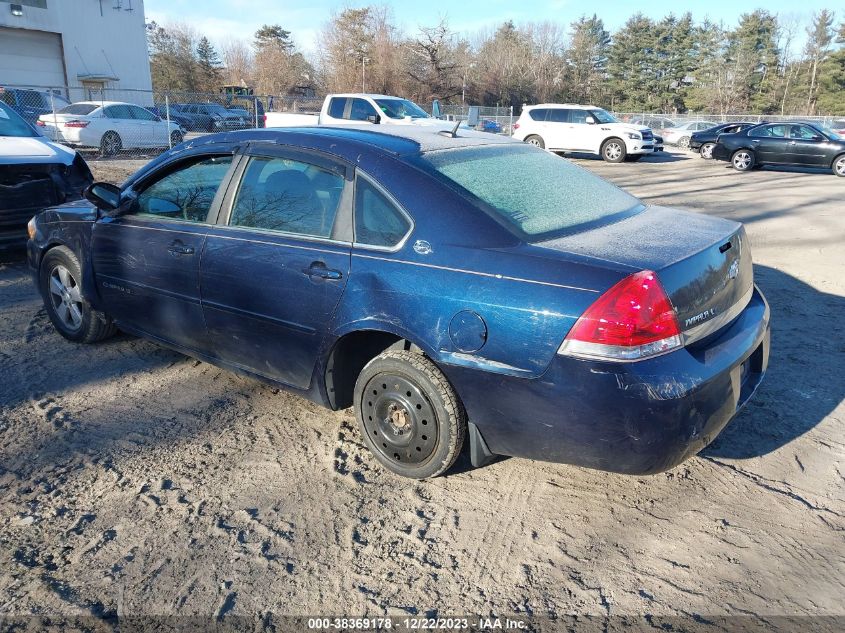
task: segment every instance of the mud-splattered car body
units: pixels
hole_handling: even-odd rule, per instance
[[[564,160],[518,142],[481,133],[422,130],[381,132],[370,129],[308,128],[235,132],[205,137],[172,149],[123,184],[118,209],[106,212],[87,202],[48,209],[37,218],[29,245],[29,264],[37,276],[43,256],[53,245],[66,244],[81,259],[83,296],[97,309],[111,314],[122,329],[154,340],[195,357],[288,388],[335,410],[351,406],[356,377],[370,359],[392,345],[419,350],[445,374],[467,412],[472,461],[478,465],[495,453],[562,462],[625,473],[652,473],[670,468],[702,448],[718,434],[760,384],[769,359],[769,308],[755,285],[747,239],[741,224],[646,205]],[[324,237],[231,225],[236,204],[256,160],[278,160],[312,165],[337,176],[336,216]],[[475,192],[474,168],[490,158],[507,162],[516,172],[538,160],[571,185],[575,210],[619,196],[621,211],[556,230],[535,233],[520,217],[504,215],[480,197],[496,185],[491,181]],[[622,353],[574,336],[596,304],[630,280],[663,293],[664,316],[678,326],[671,336]],[[137,216],[127,211],[160,175],[210,157],[226,165],[202,221]],[[364,236],[362,190],[375,190],[396,209],[399,228],[390,239]],[[512,187],[499,187],[499,194],[509,198]]]

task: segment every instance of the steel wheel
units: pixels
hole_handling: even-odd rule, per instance
[[[683,137],[678,140],[678,147],[682,149],[689,149],[690,137],[686,136]]]
[[[365,428],[376,449],[384,458],[405,464],[419,465],[431,458],[437,444],[438,431],[435,412],[418,385],[402,376],[383,373],[372,378],[365,387],[362,416]]]
[[[747,171],[753,166],[754,162],[753,154],[747,150],[740,150],[733,154],[732,161],[733,167],[739,171]]]
[[[700,153],[701,157],[708,160],[713,158],[713,150],[716,144],[712,143],[704,143],[700,148]]]
[[[456,394],[446,378],[433,362],[423,355],[409,350],[386,350],[367,363],[356,380],[353,399],[356,419],[365,443],[380,464],[396,474],[419,479],[438,476],[448,470],[459,455],[467,430],[466,415]]]
[[[83,321],[83,309],[81,293],[77,282],[67,268],[62,265],[57,265],[51,270],[49,283],[50,299],[56,314],[66,328],[71,332],[75,332],[81,329]]]
[[[841,177],[845,177],[845,154],[837,158],[834,163],[833,167],[833,171],[836,175]]]

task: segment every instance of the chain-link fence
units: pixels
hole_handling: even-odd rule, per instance
[[[676,114],[670,113],[614,112],[614,116],[619,120],[658,128],[672,127],[668,124],[676,125],[692,121],[701,121],[710,122],[714,124],[736,122],[751,122],[756,123],[786,121],[814,121],[827,127],[845,122],[845,117],[780,115],[772,114],[722,114],[692,113]]]
[[[319,112],[322,99],[290,96],[263,96],[227,93],[172,92],[62,87],[29,87],[5,85],[0,87],[0,98],[47,138],[77,148],[88,161],[109,158],[150,158],[187,139],[215,132],[265,127],[265,113],[271,111],[300,112]]]

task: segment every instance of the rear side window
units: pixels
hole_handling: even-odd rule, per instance
[[[316,165],[294,160],[264,157],[253,157],[247,166],[233,206],[230,225],[235,226],[292,233],[301,235],[330,238],[345,181],[342,175]]]
[[[339,119],[343,118],[346,102],[346,98],[340,98],[336,97],[331,99],[328,112],[330,117]]]
[[[359,175],[356,181],[355,210],[355,243],[379,247],[391,248],[397,246],[404,238],[411,227],[410,221],[387,196],[365,178]]]
[[[114,105],[112,106],[107,106],[104,111],[106,117],[114,119],[135,119],[128,105]]]
[[[549,110],[540,108],[542,109],[533,109],[528,112],[530,118],[535,121],[545,121]]]
[[[561,109],[557,108],[555,109],[550,109],[549,112],[548,120],[554,122],[559,122],[564,123],[569,122],[570,118],[569,114],[571,110],[565,109]]]
[[[19,137],[34,137],[38,135],[16,112],[3,102],[0,102],[0,136]]]
[[[499,219],[516,234],[527,241],[539,241],[623,219],[645,208],[638,199],[586,170],[545,151],[520,144],[507,144],[425,152],[421,158],[422,166],[434,171],[435,175],[467,198],[482,210]]]

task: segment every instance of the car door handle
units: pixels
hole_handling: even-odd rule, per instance
[[[174,255],[193,255],[195,251],[193,247],[188,246],[184,245],[181,241],[178,240],[172,243],[168,249],[169,252]]]
[[[787,144],[791,145],[795,145],[797,144],[796,141],[791,141]]]
[[[328,280],[338,280],[342,278],[342,274],[341,271],[327,268],[323,262],[313,262],[309,268],[302,269],[303,274],[313,278],[315,277]]]

